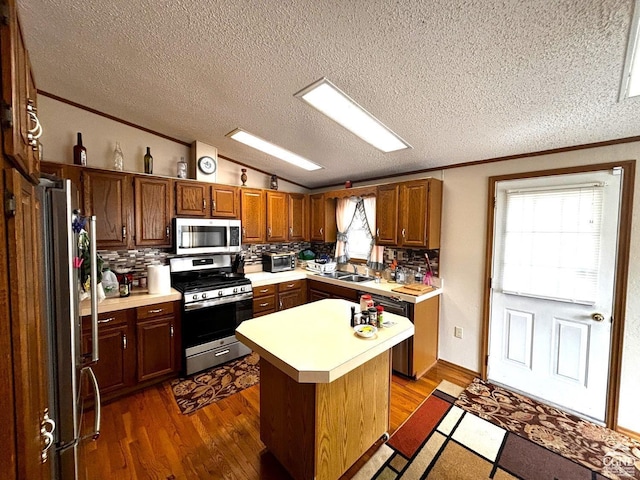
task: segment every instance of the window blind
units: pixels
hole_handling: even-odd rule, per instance
[[[524,190],[507,190],[502,231],[503,257],[498,271],[499,286],[504,292],[581,303],[595,303],[598,284],[599,256],[602,220],[603,188],[599,183],[566,187]]]

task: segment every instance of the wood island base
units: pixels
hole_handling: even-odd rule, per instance
[[[386,351],[329,383],[299,383],[262,357],[260,363],[260,430],[261,440],[295,480],[336,480],[345,472],[377,441],[388,431],[391,375],[391,351]]]

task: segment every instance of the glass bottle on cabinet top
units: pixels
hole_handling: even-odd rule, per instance
[[[144,156],[144,172],[148,174],[152,174],[153,172],[153,158],[151,155],[150,151],[150,147],[146,147],[146,153]]]
[[[177,177],[182,179],[186,179],[187,177],[187,163],[184,158],[185,157],[181,157],[181,159],[177,164]]]
[[[77,144],[73,147],[73,151],[74,163],[76,165],[87,166],[87,153],[86,149],[83,145],[82,140],[82,133],[78,131],[77,136]]]
[[[116,142],[116,144],[113,155],[114,167],[114,169],[118,171],[122,171],[123,169],[124,159],[122,151],[119,142]]]

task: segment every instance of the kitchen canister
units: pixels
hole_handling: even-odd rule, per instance
[[[170,271],[170,267],[167,265],[149,265],[147,268],[147,278],[148,294],[168,294],[171,292]]]

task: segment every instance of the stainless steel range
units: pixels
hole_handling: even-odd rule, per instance
[[[231,256],[227,254],[193,257],[178,257],[170,259],[171,279],[172,286],[183,294],[182,329],[185,372],[188,375],[248,354],[252,351],[235,338],[235,329],[241,322],[253,318],[253,296],[251,282],[241,273],[234,273],[232,269]]]

